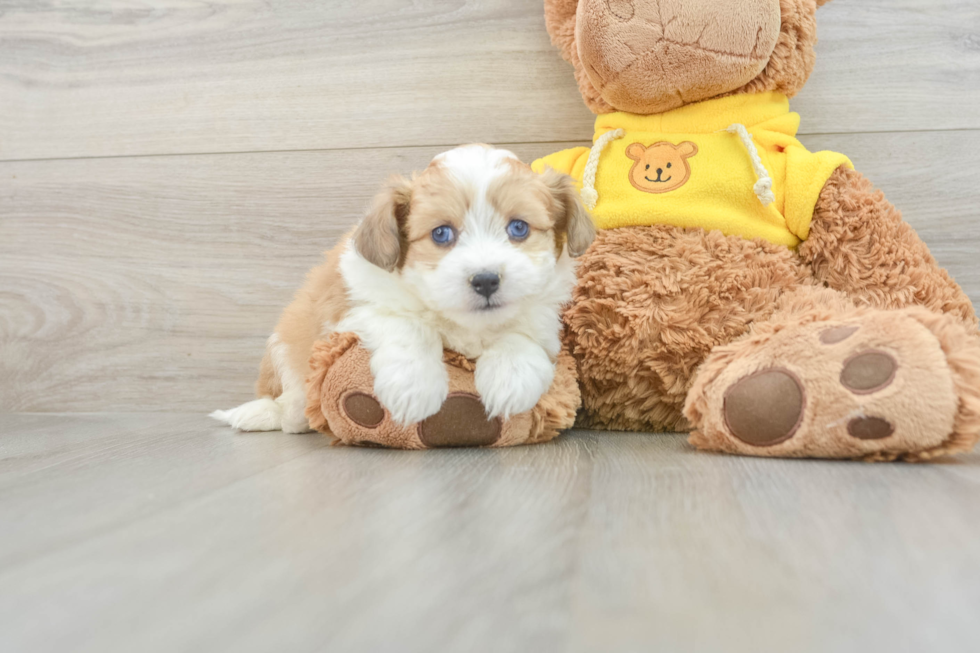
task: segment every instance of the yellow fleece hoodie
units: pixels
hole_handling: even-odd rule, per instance
[[[727,235],[755,238],[794,247],[807,238],[815,205],[827,180],[839,166],[853,167],[845,155],[832,152],[810,153],[796,137],[800,122],[799,114],[790,112],[787,96],[777,93],[739,95],[697,103],[658,115],[639,115],[617,112],[597,116],[593,149],[582,147],[561,151],[535,161],[531,167],[539,173],[548,166],[575,177],[587,205],[594,203],[592,217],[598,228],[666,224],[686,228],[718,229]],[[740,137],[741,125],[749,132]]]

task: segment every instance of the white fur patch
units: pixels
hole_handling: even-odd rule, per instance
[[[274,334],[267,340],[267,349],[283,390],[282,394],[276,398],[265,397],[251,401],[229,410],[211,412],[211,417],[242,431],[270,431],[281,430],[287,433],[302,433],[310,431],[309,423],[305,415],[306,398],[305,385],[300,375],[290,366],[285,343],[281,342],[278,334]]]
[[[275,400],[281,410],[281,431],[289,433],[304,433],[310,430],[308,421],[305,415],[306,400],[305,381],[302,375],[292,368],[287,350],[287,345],[281,341],[278,334],[274,334],[268,340],[267,347],[274,367],[282,387],[282,394]]]

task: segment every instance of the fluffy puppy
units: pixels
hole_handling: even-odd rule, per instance
[[[370,354],[375,394],[395,420],[409,425],[437,413],[448,395],[448,375],[441,358],[445,347],[476,360],[475,383],[489,415],[505,418],[531,409],[551,384],[560,347],[560,309],[569,299],[575,280],[572,258],[585,252],[596,234],[570,177],[550,170],[539,176],[508,151],[470,144],[441,154],[411,181],[395,176],[377,197],[364,220],[327,255],[325,263],[312,270],[270,337],[257,384],[258,399],[228,411],[217,411],[211,416],[241,430],[307,431],[304,384],[313,343],[334,331],[354,331]]]

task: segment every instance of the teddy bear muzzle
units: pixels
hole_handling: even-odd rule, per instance
[[[642,114],[659,113],[738,89],[759,75],[768,63],[779,37],[781,16],[779,0],[662,0],[655,2],[632,0],[580,0],[576,16],[576,30],[579,56],[588,77],[603,99],[618,110]]]

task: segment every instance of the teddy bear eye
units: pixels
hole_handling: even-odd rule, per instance
[[[648,163],[646,166],[647,171],[648,169],[649,171],[650,166]]]
[[[669,162],[666,166],[668,169],[672,167],[672,164],[670,163]]]

